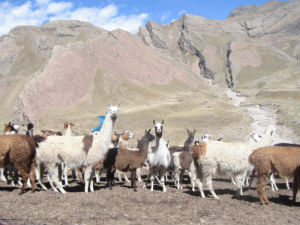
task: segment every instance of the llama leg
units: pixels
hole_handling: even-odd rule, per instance
[[[137,168],[136,173],[137,175],[137,179],[140,184],[142,182],[141,173],[141,168]]]
[[[166,192],[165,180],[165,176],[163,175],[161,176],[161,180],[163,191],[164,192]]]
[[[36,191],[35,190],[35,166],[36,165],[32,164],[29,176],[29,178],[31,185],[32,192]]]
[[[60,168],[59,167],[61,166],[56,166],[53,171],[54,172],[50,174],[51,177],[53,181],[57,187],[60,192],[62,193],[66,193],[66,192],[63,188],[62,182],[60,181],[59,176],[59,172]]]
[[[236,186],[236,183],[233,177],[231,177],[231,181],[234,186]]]
[[[25,171],[21,169],[22,170],[19,170],[20,173],[23,179],[23,185],[21,189],[21,192],[18,194],[20,195],[25,193],[25,190],[27,186],[28,175],[30,175],[26,172],[28,171]]]
[[[287,189],[289,190],[290,188],[289,184],[289,180],[286,176],[285,180]]]
[[[195,185],[196,175],[194,171],[189,171],[188,174],[189,175],[192,187],[192,190],[194,193],[195,189]]]
[[[265,175],[258,174],[257,189],[257,190],[261,204],[269,204],[269,203],[266,192],[265,187],[266,182],[267,178]]]
[[[36,177],[40,186],[43,188],[41,189],[48,190],[46,186],[44,184],[42,180],[44,171],[44,167],[43,165],[38,163],[37,166],[36,170],[35,168],[36,173]]]
[[[92,171],[90,179],[90,188],[91,192],[94,192],[94,180],[93,179],[95,172],[94,168],[92,168]]]
[[[118,170],[116,170],[117,175],[119,183],[123,182],[122,181],[121,172]]]
[[[236,187],[237,189],[236,196],[238,196],[238,197],[243,195],[243,186],[245,175],[245,174],[241,175],[238,175],[234,177],[234,179],[236,182]]]
[[[273,192],[278,190],[278,188],[276,184],[276,179],[275,181],[274,176],[272,173],[269,178],[270,182],[271,189]]]
[[[213,177],[209,176],[205,178],[205,182],[209,190],[213,197],[213,198],[218,199],[219,199],[219,198],[214,191],[212,184],[212,178]]]
[[[63,167],[64,178],[64,182],[65,186],[69,186],[68,179],[68,168],[65,164]]]
[[[7,182],[7,180],[5,176],[4,175],[4,168],[0,168],[0,173],[1,181],[6,182]]]
[[[89,185],[91,180],[92,174],[92,167],[88,166],[89,167],[86,167],[84,174],[85,191],[87,193],[89,189]]]
[[[132,170],[131,173],[131,187],[133,187],[135,192],[137,191],[136,182],[136,170]]]
[[[96,183],[98,183],[96,184],[100,183],[100,175],[99,177],[100,170],[96,169],[98,170],[95,170]]]
[[[57,186],[58,190],[62,193],[66,193],[67,192],[63,189],[61,181],[59,179],[59,167],[61,166],[52,165],[48,165],[48,172],[49,176],[47,176],[50,184],[54,191],[57,191],[56,187],[55,189],[54,187],[54,183]]]
[[[47,178],[49,183],[51,187],[54,192],[59,192],[55,186],[50,175],[51,174],[47,174]]]
[[[300,171],[300,169],[296,169],[294,172],[293,181],[293,193],[292,202],[295,206],[296,202],[296,197],[299,187],[300,181],[298,180],[300,176],[296,173],[299,173]]]
[[[250,176],[250,180],[248,186],[249,188],[252,184],[252,183],[254,180],[255,175],[256,171],[257,170],[253,169],[251,175]]]
[[[123,173],[124,177],[126,183],[129,183],[130,182],[126,174],[127,173]]]
[[[203,187],[202,183],[198,177],[195,182],[196,182],[197,185],[200,192],[201,198],[205,198],[205,193],[204,195]]]
[[[153,191],[154,185],[154,176],[152,175],[150,176],[151,186],[150,191]]]

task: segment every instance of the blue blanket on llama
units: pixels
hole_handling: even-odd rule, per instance
[[[104,122],[106,116],[98,116],[97,118],[99,119],[100,125],[92,129],[92,132],[99,131],[100,131]]]

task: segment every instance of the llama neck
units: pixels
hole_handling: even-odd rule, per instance
[[[99,147],[101,148],[102,153],[106,154],[107,150],[108,151],[111,140],[111,137],[113,132],[113,128],[115,124],[116,120],[116,118],[111,118],[108,114],[105,119],[102,127],[99,134],[96,136],[95,141],[99,140],[98,141],[98,145],[101,145],[95,148],[97,148],[96,152],[97,151],[99,151]]]
[[[142,142],[138,144],[137,148],[140,150],[138,151],[140,154],[141,155],[146,159],[146,158],[148,154],[149,145],[149,141],[147,140],[142,140]]]
[[[72,136],[72,131],[70,126],[68,126],[65,131],[65,136]]]
[[[185,141],[184,146],[184,151],[191,151],[192,145],[193,140],[189,138]]]

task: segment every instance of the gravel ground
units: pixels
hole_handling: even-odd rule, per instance
[[[245,189],[244,194],[241,198],[235,198],[233,186],[228,179],[216,178],[213,184],[217,194],[221,200],[216,200],[211,198],[210,194],[206,191],[207,199],[201,199],[198,191],[192,192],[189,184],[185,181],[183,190],[178,190],[170,183],[167,184],[167,192],[163,193],[158,185],[152,193],[149,188],[142,188],[143,184],[139,184],[138,192],[133,191],[128,184],[117,183],[113,190],[106,188],[104,180],[95,186],[95,192],[91,193],[83,193],[84,188],[83,184],[73,182],[67,190],[67,194],[56,193],[51,190],[45,191],[39,189],[34,193],[29,192],[19,196],[20,189],[8,185],[0,181],[0,224],[10,225],[25,224],[118,224],[126,225],[145,224],[160,224],[164,225],[183,224],[271,224],[299,224],[299,195],[297,199],[298,203],[295,207],[291,203],[292,190],[286,190],[284,180],[280,179],[277,180],[280,190],[276,192],[272,192],[268,186],[267,191],[270,201],[270,205],[266,206],[260,205],[257,195],[255,187]]]

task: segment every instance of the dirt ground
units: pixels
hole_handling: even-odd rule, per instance
[[[260,205],[254,185],[250,189],[245,189],[244,194],[241,198],[235,198],[233,186],[228,179],[215,178],[213,185],[221,200],[216,200],[211,198],[210,194],[206,191],[207,199],[201,199],[198,191],[194,192],[191,191],[191,186],[186,180],[183,190],[177,190],[170,181],[167,185],[167,192],[163,193],[161,187],[157,185],[153,192],[150,191],[150,183],[147,188],[142,188],[143,184],[139,184],[138,191],[134,192],[129,186],[129,184],[123,184],[116,182],[116,186],[111,191],[106,186],[105,180],[95,186],[95,192],[91,193],[83,193],[84,185],[78,182],[71,183],[70,187],[66,188],[67,194],[56,193],[51,190],[46,191],[39,189],[34,193],[29,192],[19,196],[20,189],[0,182],[0,225],[35,224],[110,224],[134,225],[143,224],[171,225],[176,224],[260,224],[281,224],[299,224],[300,218],[300,203],[299,205],[300,193],[297,199],[298,204],[294,207],[291,202],[292,191],[286,189],[284,180],[278,179],[277,183],[280,190],[276,192],[272,192],[268,185],[267,192],[271,203],[267,206]]]

